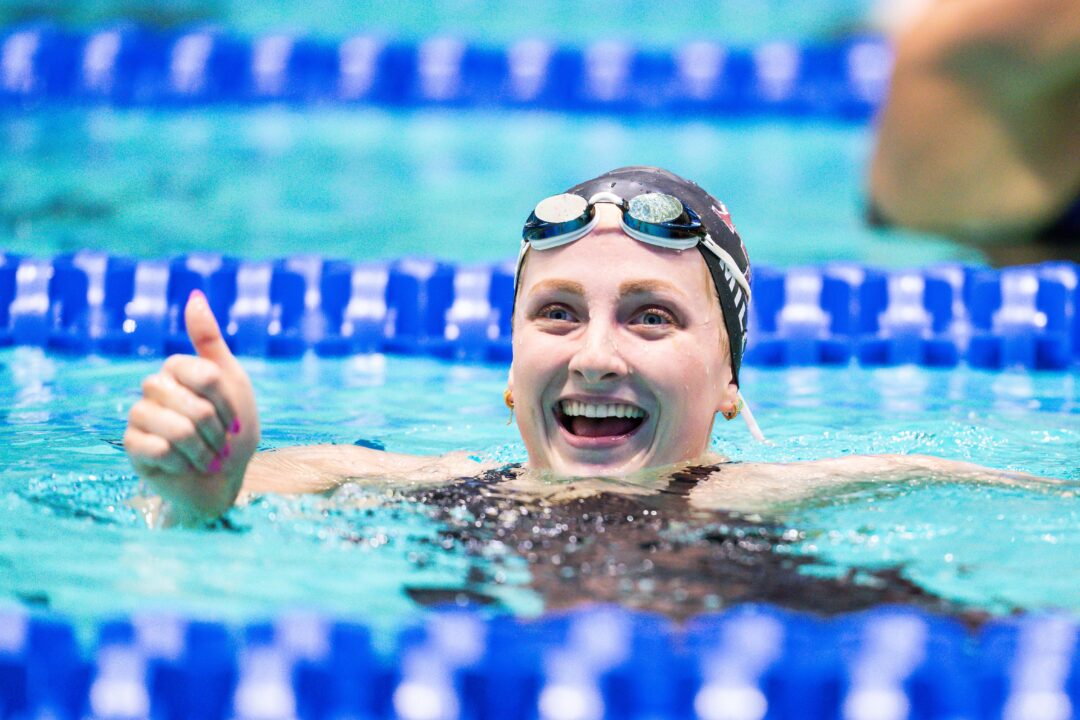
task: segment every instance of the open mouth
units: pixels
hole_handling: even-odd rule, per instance
[[[629,435],[638,429],[647,418],[644,410],[634,405],[623,403],[595,403],[572,400],[563,400],[556,403],[554,411],[557,422],[571,435],[586,438],[611,438]]]

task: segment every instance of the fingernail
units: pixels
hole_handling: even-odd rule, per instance
[[[230,432],[234,434],[239,433],[241,429],[240,421],[237,417],[233,422],[230,428]]]
[[[198,299],[205,302],[206,299],[204,293],[199,289],[197,288],[192,290],[189,296],[189,302],[193,300]]]
[[[220,472],[222,464],[222,460],[220,456],[215,456],[213,460],[209,464],[207,468],[209,473],[214,474]]]
[[[224,459],[227,459],[231,454],[231,445],[227,442],[226,442],[220,456]]]

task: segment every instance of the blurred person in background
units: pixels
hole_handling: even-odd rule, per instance
[[[1080,259],[1080,0],[893,0],[882,4],[879,15],[895,29],[896,62],[889,97],[881,113],[869,180],[872,221],[946,235],[981,248],[995,264],[1027,263],[1051,259]]]

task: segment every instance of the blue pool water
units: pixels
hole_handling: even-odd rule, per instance
[[[739,461],[784,462],[873,453],[923,453],[1058,479],[1012,485],[964,483],[945,477],[839,485],[793,502],[758,496],[752,504],[706,509],[683,495],[603,479],[587,493],[556,479],[526,490],[470,478],[443,487],[348,485],[326,496],[253,498],[229,512],[228,527],[211,531],[147,530],[136,510],[144,494],[119,445],[128,410],[158,359],[72,357],[19,346],[0,349],[0,717],[18,707],[19,671],[25,667],[29,715],[142,716],[197,699],[239,716],[309,715],[312,705],[328,709],[332,687],[378,695],[378,716],[471,716],[481,695],[490,715],[596,715],[730,716],[735,706],[771,716],[795,698],[800,716],[975,716],[975,709],[1017,718],[1069,713],[1066,683],[1076,626],[1058,617],[989,625],[977,640],[949,621],[897,615],[881,604],[901,603],[956,616],[969,624],[1023,610],[1078,612],[1079,374],[906,367],[744,368],[742,385],[772,443],[754,444],[740,423],[717,425],[713,447]],[[258,259],[305,253],[357,261],[418,255],[465,263],[501,261],[514,251],[522,219],[537,199],[618,164],[653,163],[695,179],[727,201],[759,267],[850,261],[895,269],[955,260],[979,264],[978,254],[923,235],[865,227],[863,185],[872,128],[817,120],[686,121],[514,112],[403,111],[368,108],[68,109],[57,100],[43,108],[0,110],[0,251],[47,257],[84,248],[154,260],[200,250]],[[689,37],[744,47],[778,38],[810,43],[848,37],[871,25],[874,0],[571,3],[470,0],[352,4],[329,0],[254,5],[236,0],[0,0],[0,25],[43,19],[79,33],[131,19],[153,30],[207,26],[256,37],[282,31],[330,42],[358,33],[409,40],[449,35],[490,47],[532,37],[574,46],[609,39],[669,50]],[[264,451],[296,444],[341,443],[432,454],[465,449],[499,466],[524,461],[525,451],[502,406],[506,367],[376,355],[331,359],[308,355],[298,360],[244,359],[260,398]],[[655,616],[601,610],[520,625],[498,617],[485,629],[471,616],[422,612],[425,606],[470,604],[524,618],[585,602],[607,602],[693,621],[672,638]],[[333,640],[311,613],[358,621],[382,635],[385,665],[365,666],[355,626]],[[751,605],[722,616],[700,614],[760,601],[826,615],[878,606],[878,612],[823,625]],[[87,646],[100,639],[93,670],[77,662],[60,616],[72,619]],[[179,653],[183,617],[221,619],[230,625],[189,626],[183,656],[158,657],[162,640]],[[317,683],[290,682],[304,652],[317,654]],[[162,693],[162,667],[199,686]],[[620,664],[602,684],[594,664]],[[745,686],[723,683],[735,667]],[[240,683],[214,682],[238,668]],[[22,616],[36,610],[24,639]]]
[[[797,503],[760,506],[755,516],[702,512],[690,506],[631,504],[612,489],[605,533],[568,531],[587,514],[569,505],[488,494],[467,483],[438,494],[394,487],[348,488],[330,497],[262,498],[233,511],[234,532],[150,532],[131,505],[141,491],[119,446],[128,409],[158,361],[67,357],[19,347],[0,351],[0,504],[0,599],[57,610],[87,623],[107,615],[153,609],[241,620],[299,607],[358,617],[386,628],[399,627],[428,604],[471,600],[526,615],[587,600],[609,600],[684,616],[739,600],[790,600],[807,608],[833,611],[904,599],[953,612],[1080,607],[1075,587],[1080,437],[1075,373],[1019,374],[915,368],[747,370],[743,386],[774,445],[759,446],[732,424],[717,428],[716,448],[735,459],[777,462],[869,453],[925,453],[1064,479],[1065,486],[998,487],[942,481],[850,486]],[[269,107],[172,112],[137,109],[51,110],[0,116],[0,243],[6,251],[41,257],[86,248],[152,259],[205,249],[246,258],[275,258],[303,252],[360,261],[418,255],[469,263],[508,258],[533,202],[595,173],[632,162],[667,166],[715,191],[728,203],[757,264],[786,266],[844,260],[891,267],[980,258],[929,236],[868,230],[863,221],[863,171],[871,137],[868,127],[813,121],[682,122],[554,114]],[[309,357],[296,361],[247,360],[260,397],[265,449],[305,443],[358,443],[418,454],[470,449],[483,459],[506,463],[524,460],[524,449],[501,404],[506,367],[371,355],[337,360]],[[800,592],[762,596],[770,583],[744,583],[734,569],[759,566]],[[680,560],[689,556],[721,563],[707,574]],[[494,528],[509,510],[513,520],[505,543]],[[641,546],[667,548],[654,558],[640,558]]]
[[[662,165],[707,187],[727,203],[756,263],[782,266],[849,260],[885,266],[916,266],[943,260],[979,261],[978,254],[925,235],[868,230],[863,220],[863,176],[872,131],[865,126],[816,122],[674,122],[564,116],[554,114],[310,109],[300,112],[271,108],[255,110],[203,110],[196,113],[103,110],[0,115],[0,243],[7,251],[41,256],[87,248],[143,257],[160,257],[203,249],[259,259],[306,252],[354,260],[421,255],[463,262],[503,260],[515,253],[521,225],[536,201],[605,170],[628,164]]]
[[[444,0],[435,4],[424,0],[402,0],[392,3],[349,3],[338,0],[289,0],[267,4],[225,0],[0,0],[0,25],[44,18],[73,28],[94,27],[122,20],[135,20],[152,26],[167,27],[214,24],[252,35],[278,31],[304,32],[317,36],[340,36],[361,31],[411,38],[443,33],[492,43],[531,37],[581,43],[614,37],[648,45],[663,45],[686,40],[689,28],[703,38],[722,37],[729,42],[750,43],[778,37],[809,39],[831,37],[865,27],[874,17],[875,0],[817,0],[813,3],[793,3],[782,0],[687,2],[660,4],[643,0],[614,3],[583,3],[570,0],[550,0],[541,4],[518,0]]]
[[[528,616],[581,598],[547,580],[554,561],[563,577],[589,580],[598,575],[570,554],[499,542],[469,545],[467,530],[472,518],[403,500],[409,488],[350,488],[328,498],[262,498],[233,512],[236,532],[148,532],[128,502],[139,490],[118,444],[140,377],[154,369],[155,361],[46,356],[33,348],[0,350],[0,508],[0,596],[6,601],[54,609],[86,622],[118,613],[165,609],[199,616],[243,620],[301,607],[359,618],[378,627],[393,628],[417,616],[425,591],[445,600],[481,598],[490,605]],[[736,424],[717,426],[715,447],[739,460],[789,461],[863,453],[926,453],[1062,478],[1065,486],[1017,488],[940,482],[862,484],[762,512],[787,541],[776,552],[808,560],[799,573],[820,578],[888,571],[964,608],[1006,613],[1018,608],[1080,610],[1075,579],[1080,513],[1077,501],[1078,396],[1076,374],[1002,374],[908,368],[748,370],[743,385],[774,445],[758,445]],[[368,357],[246,362],[260,397],[264,449],[296,444],[364,442],[395,451],[436,453],[469,447],[481,458],[505,462],[524,460],[524,449],[501,404],[505,367],[456,365],[431,359]],[[639,569],[616,566],[605,598],[642,608],[669,601]],[[694,514],[669,532],[714,532],[731,518]],[[618,531],[590,540],[619,560]],[[540,538],[560,521],[540,513],[531,532]],[[494,498],[484,501],[497,513],[526,503]],[[693,600],[712,608],[725,606],[723,586],[713,596]],[[554,548],[567,544],[555,533]]]

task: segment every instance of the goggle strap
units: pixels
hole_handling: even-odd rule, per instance
[[[710,236],[706,235],[703,239],[700,240],[701,245],[713,254],[724,264],[731,276],[745,294],[747,304],[749,304],[751,297],[751,293],[750,286],[738,264],[732,256],[725,250],[715,243]]]
[[[515,268],[514,283],[514,297],[516,299],[520,278],[520,274],[524,259],[529,249],[530,243],[527,241],[522,241],[519,251]]]
[[[749,406],[743,397],[740,390],[737,396],[743,418],[753,438],[757,441],[763,443],[768,442],[760,428]]]

